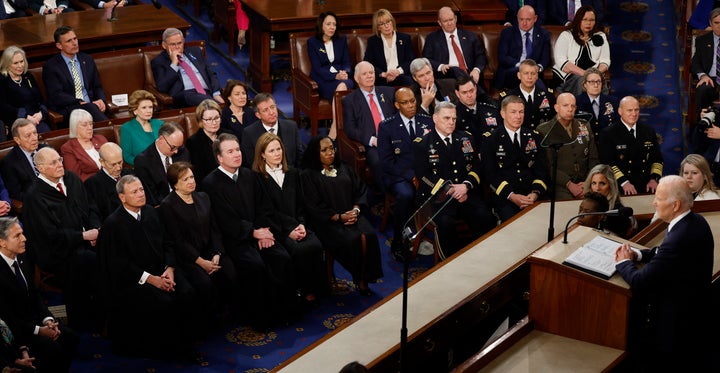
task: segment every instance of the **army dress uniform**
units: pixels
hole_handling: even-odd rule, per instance
[[[490,131],[495,128],[503,126],[503,121],[498,106],[494,103],[478,101],[474,110],[459,102],[457,103],[456,110],[457,119],[456,126],[457,130],[469,132],[475,137],[479,137],[485,132]]]
[[[647,125],[638,122],[634,127],[637,136],[631,135],[624,123],[620,122],[601,131],[599,142],[599,154],[600,162],[611,166],[619,186],[628,181],[634,185],[638,193],[645,193],[647,183],[652,179],[659,181],[663,173],[663,158],[655,130]]]
[[[543,90],[536,85],[532,98],[532,103],[528,102],[522,93],[519,86],[511,90],[505,91],[500,93],[500,98],[501,100],[508,95],[514,95],[523,99],[525,109],[523,126],[533,130],[541,123],[551,120],[556,114],[554,107],[556,102],[556,98],[551,89]]]
[[[598,156],[596,143],[589,123],[580,119],[574,119],[571,125],[571,134],[557,121],[557,117],[552,120],[541,124],[537,130],[542,136],[540,146],[544,147],[550,144],[564,144],[558,151],[557,178],[555,184],[555,196],[558,200],[575,198],[566,187],[568,182],[578,183],[584,181],[590,169],[598,163]],[[555,150],[551,147],[547,147],[549,173],[552,177],[552,161]]]
[[[451,255],[470,242],[460,242],[455,231],[456,219],[461,219],[469,226],[473,236],[472,240],[484,234],[496,226],[496,220],[482,198],[481,189],[481,165],[474,138],[470,133],[457,130],[450,135],[451,141],[449,145],[443,140],[437,131],[434,130],[420,138],[416,138],[413,145],[415,168],[415,174],[419,181],[425,178],[435,185],[441,178],[454,184],[465,184],[468,190],[466,202],[461,203],[454,201],[450,202],[434,219],[437,225],[438,238],[440,243],[440,252],[447,256]],[[424,182],[420,182],[418,190],[419,204],[430,198],[431,186]],[[449,196],[444,196],[446,191],[439,191],[435,198],[432,212],[441,206]]]
[[[508,199],[511,193],[525,195],[536,192],[540,198],[547,190],[548,170],[545,154],[540,147],[540,138],[538,133],[525,127],[521,127],[519,131],[519,147],[515,146],[505,126],[483,134],[482,149],[482,154],[485,176],[494,197],[493,204],[500,219],[504,222],[520,211],[519,207]]]

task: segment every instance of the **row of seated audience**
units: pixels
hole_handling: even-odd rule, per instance
[[[37,14],[42,15],[65,13],[84,9],[75,9],[71,7],[69,0],[5,0],[0,3],[0,20],[5,19],[25,17]],[[104,9],[116,7],[121,7],[133,4],[133,0],[112,0],[108,1],[98,0],[78,0],[90,7],[100,9]]]

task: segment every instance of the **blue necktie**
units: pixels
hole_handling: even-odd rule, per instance
[[[526,54],[526,58],[531,58],[532,48],[532,38],[530,33],[526,31],[525,36],[525,44]]]
[[[15,271],[15,273],[18,283],[26,290],[28,289],[27,284],[23,276],[21,271],[17,260],[15,260],[12,265]]]

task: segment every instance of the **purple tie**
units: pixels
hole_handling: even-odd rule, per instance
[[[526,31],[525,36],[525,42],[526,54],[526,58],[531,58],[532,48],[532,38],[530,33]]]
[[[571,23],[573,21],[576,10],[575,9],[575,1],[573,0],[569,0],[568,5],[568,19]]]
[[[186,73],[191,81],[196,91],[201,94],[206,94],[204,89],[197,76],[190,65],[180,56],[178,58],[178,62],[181,67]]]

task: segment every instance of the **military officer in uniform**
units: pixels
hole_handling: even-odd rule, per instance
[[[652,127],[638,122],[640,108],[638,100],[631,96],[627,96],[620,100],[619,107],[620,122],[601,131],[599,142],[599,154],[600,162],[611,166],[618,184],[622,188],[625,195],[634,195],[640,193],[655,193],[658,181],[663,173],[663,159],[656,133]]]
[[[587,121],[575,118],[576,104],[575,97],[570,93],[562,93],[557,98],[557,102],[555,106],[556,117],[549,121],[541,124],[537,129],[542,138],[539,146],[546,148],[550,167],[550,175],[553,175],[553,159],[557,150],[557,172],[554,185],[555,198],[559,200],[566,199],[583,199],[583,187],[584,181],[590,169],[598,163],[598,157],[596,145],[590,125]],[[558,150],[554,145],[558,146],[561,145]]]
[[[490,190],[494,196],[494,210],[503,222],[509,219],[521,210],[535,203],[547,190],[548,170],[545,155],[539,145],[541,139],[538,133],[522,125],[524,116],[524,100],[518,96],[510,95],[503,99],[501,106],[501,115],[504,121],[504,127],[483,134],[482,153],[485,174]]]
[[[518,74],[520,85],[512,90],[506,91],[500,93],[501,100],[510,95],[514,95],[522,98],[525,105],[523,126],[533,130],[541,123],[548,121],[555,115],[554,107],[555,103],[555,97],[551,89],[543,89],[535,84],[539,77],[539,67],[535,61],[531,59],[525,59],[520,64]]]
[[[436,223],[441,255],[450,256],[470,242],[460,242],[455,231],[456,219],[462,219],[469,227],[474,236],[472,240],[486,233],[496,226],[497,221],[483,200],[481,190],[481,165],[474,138],[470,133],[463,131],[456,131],[456,112],[455,105],[449,102],[437,103],[433,118],[435,129],[422,137],[415,139],[413,148],[416,177],[421,180],[425,178],[435,185],[441,178],[449,183],[449,189],[439,191],[434,207],[439,208],[446,198],[454,199],[433,219]],[[424,201],[430,196],[432,186],[420,181],[418,192],[420,200]]]
[[[412,91],[406,87],[402,87],[395,92],[395,106],[399,112],[379,124],[377,146],[380,163],[382,167],[382,179],[387,192],[395,196],[395,202],[393,213],[394,234],[391,246],[391,253],[397,261],[404,261],[402,235],[404,224],[411,215],[415,203],[414,166],[412,147],[413,142],[416,138],[421,137],[434,129],[434,124],[432,118],[416,111],[416,99]]]
[[[599,140],[599,134],[601,130],[614,124],[619,122],[619,117],[617,112],[618,106],[618,101],[616,97],[602,93],[605,86],[605,79],[604,74],[595,68],[590,68],[585,71],[582,85],[584,92],[576,96],[577,112],[584,112],[590,115],[590,122],[596,142]]]
[[[470,78],[466,76],[461,76],[457,78],[455,86],[455,94],[457,97],[457,104],[456,108],[457,120],[456,125],[458,130],[470,132],[473,136],[478,137],[483,133],[491,130],[498,126],[502,126],[502,120],[496,103],[491,98],[484,94],[478,95],[476,83]]]

